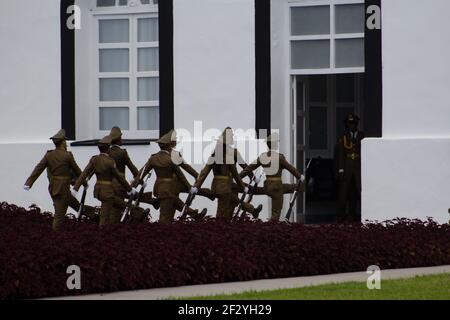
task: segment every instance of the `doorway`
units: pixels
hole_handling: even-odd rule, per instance
[[[295,155],[297,168],[303,172],[307,172],[307,190],[297,202],[297,221],[307,223],[330,223],[336,220],[338,190],[336,160],[336,147],[340,137],[346,132],[344,121],[348,113],[353,113],[361,117],[360,128],[363,132],[364,130],[364,73],[348,73],[344,74],[300,75],[292,77],[293,118],[295,122],[293,133],[293,154]]]

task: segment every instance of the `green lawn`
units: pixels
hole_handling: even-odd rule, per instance
[[[192,298],[189,300],[379,300],[450,300],[450,274],[442,274],[444,275],[423,276],[409,279],[399,280],[386,280],[381,282],[381,290],[368,290],[365,283],[352,282],[348,283],[324,285],[284,290],[256,292],[247,292],[242,294]]]

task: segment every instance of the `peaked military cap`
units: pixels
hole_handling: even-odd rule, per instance
[[[66,131],[63,129],[62,128],[59,132],[49,139],[52,140],[57,141],[66,140]]]
[[[276,132],[273,133],[265,139],[266,143],[279,142],[280,140],[279,134]]]
[[[360,120],[361,119],[357,116],[351,113],[346,117],[345,122],[346,123],[358,123]]]
[[[176,134],[175,130],[170,130],[170,131],[161,137],[157,142],[158,144],[163,145],[171,144],[174,141],[176,141]]]
[[[122,132],[120,128],[118,127],[113,127],[110,133],[110,136],[113,141],[120,139],[122,136]]]
[[[98,144],[99,145],[111,145],[112,141],[111,136],[107,135],[109,136],[106,136],[99,141]]]
[[[219,136],[218,142],[224,144],[231,144],[232,140],[233,140],[233,136],[229,137],[228,134],[234,135],[231,127],[227,127],[223,132],[220,137]]]

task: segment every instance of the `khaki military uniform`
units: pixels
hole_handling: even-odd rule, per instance
[[[255,162],[251,164],[241,172],[240,177],[243,178],[250,175],[252,172],[262,166],[264,168],[266,175],[266,180],[263,188],[256,188],[255,195],[266,195],[270,197],[272,201],[271,219],[277,221],[280,219],[281,211],[283,207],[284,198],[284,194],[292,193],[295,191],[296,185],[290,184],[283,184],[282,179],[282,174],[283,170],[287,170],[299,180],[301,177],[301,173],[287,161],[284,155],[274,151],[270,151],[266,153],[263,153]]]
[[[355,135],[351,133],[346,134],[340,138],[338,148],[339,189],[338,212],[338,222],[349,221],[360,221],[360,213],[358,213],[357,203],[361,196],[361,142],[364,138],[364,133],[359,131]]]
[[[166,150],[161,150],[161,151],[151,156],[146,165],[143,174],[144,177],[149,174],[151,170],[154,170],[156,174],[156,179],[154,189],[153,191],[154,195],[160,199],[160,223],[168,223],[174,220],[176,209],[182,209],[183,203],[178,196],[181,189],[185,190],[189,190],[191,187],[185,176],[183,174],[178,166],[173,163],[170,152]]]
[[[172,150],[171,154],[172,158],[172,161],[176,164],[182,169],[194,178],[197,179],[199,174],[193,167],[186,163],[182,156],[180,152]],[[190,191],[175,175],[174,182],[177,194],[176,199],[176,210],[182,211],[184,207],[184,203],[179,197],[180,193],[189,193]],[[215,198],[210,189],[202,188],[198,191],[197,195],[201,196],[206,197],[211,200],[214,200]],[[195,216],[198,211],[191,208],[187,208],[187,214],[191,216]]]
[[[49,192],[52,198],[55,212],[53,223],[53,229],[56,230],[60,228],[63,223],[69,205],[74,210],[78,211],[80,207],[79,201],[71,195],[70,188],[71,182],[73,177],[77,178],[82,173],[79,167],[76,163],[73,154],[69,152],[63,147],[58,148],[47,152],[47,153],[35,168],[25,184],[27,186],[32,187],[35,182],[45,169],[47,169],[49,184]],[[85,209],[93,214],[94,208],[86,206]]]
[[[110,218],[113,213],[114,214],[115,207],[121,210],[125,209],[123,198],[119,197],[114,190],[113,184],[113,180],[116,179],[126,192],[130,192],[132,189],[122,174],[117,170],[115,161],[107,154],[102,154],[92,157],[88,165],[78,179],[74,187],[77,192],[80,187],[86,180],[86,178],[95,173],[97,178],[97,182],[95,186],[94,193],[95,198],[102,202],[100,217],[100,227],[110,223],[115,220]]]
[[[219,142],[216,148],[216,152],[210,157],[206,166],[201,172],[195,185],[196,188],[200,189],[210,172],[212,171],[214,175],[211,190],[214,195],[218,200],[217,214],[217,218],[224,219],[230,221],[233,217],[234,210],[239,203],[240,203],[239,194],[245,187],[237,171],[236,166],[238,162],[245,166],[239,159],[239,154],[236,149]],[[255,208],[250,203],[244,203],[242,209],[246,212],[253,214],[255,213]],[[222,150],[218,150],[217,148],[223,148]],[[233,179],[237,183],[233,184]]]
[[[127,151],[119,146],[113,145],[110,149],[110,157],[115,160],[117,170],[118,170],[121,176],[125,179],[125,171],[127,167],[131,172],[135,178],[139,175],[139,171],[132,162],[129,156]],[[119,206],[117,201],[112,212],[110,216],[110,223],[115,224],[120,223],[124,209],[126,208],[127,204],[124,199],[128,198],[127,191],[119,181],[114,177],[112,181],[112,186],[115,193],[118,198],[122,199],[122,200]],[[132,222],[143,222],[145,218],[144,209],[138,207],[136,208],[134,207],[131,212]],[[145,196],[149,196],[150,200],[144,199],[148,202],[153,202],[152,194],[150,193]]]

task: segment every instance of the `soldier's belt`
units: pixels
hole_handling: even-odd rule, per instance
[[[347,154],[347,158],[352,159],[350,160],[355,160],[359,158],[360,156],[359,154],[353,153],[351,154]]]
[[[173,180],[173,178],[158,178],[157,181],[164,182],[172,182]]]
[[[266,180],[273,181],[282,181],[282,178],[280,177],[267,177]]]
[[[59,176],[52,176],[51,179],[65,181],[71,180],[71,177]]]
[[[229,176],[214,176],[214,179],[223,180],[228,180],[232,178]]]
[[[112,185],[112,182],[110,181],[104,181],[101,180],[97,181],[97,184],[102,185]]]

